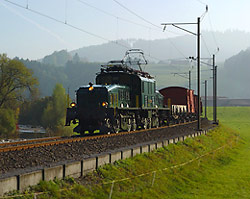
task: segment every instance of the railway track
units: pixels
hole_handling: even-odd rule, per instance
[[[173,127],[187,125],[196,122],[196,119],[195,121],[178,124],[156,128],[146,129],[134,131],[126,132],[122,132],[115,134],[109,134],[92,136],[82,137],[77,137],[71,138],[73,137],[68,138],[58,137],[53,137],[45,138],[30,140],[7,143],[4,143],[0,144],[0,153],[2,152],[15,151],[28,149],[38,147],[50,146],[64,144],[78,142],[90,140],[102,139],[105,138],[117,136],[121,136],[129,134],[133,134],[140,133],[146,131],[153,131],[159,129],[171,128]]]
[[[167,126],[130,132],[123,132],[116,134],[91,136],[87,137],[77,137],[54,141],[53,140],[41,143],[32,143],[20,146],[13,146],[5,152],[0,152],[0,176],[3,175],[7,176],[14,173],[18,174],[29,169],[46,167],[50,167],[53,165],[58,165],[59,163],[66,162],[76,161],[91,157],[95,154],[107,153],[107,152],[121,149],[140,144],[175,138],[182,136],[189,135],[197,131],[196,121],[184,123],[176,125]],[[205,119],[202,119],[202,126],[204,130],[212,128],[213,124],[209,121]]]

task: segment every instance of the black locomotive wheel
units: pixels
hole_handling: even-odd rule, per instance
[[[130,117],[127,121],[127,131],[130,132],[132,128],[132,123]]]
[[[106,118],[105,121],[105,126],[109,129],[111,129],[112,126],[110,118]]]
[[[159,118],[157,118],[159,117],[155,118],[155,128],[158,128],[160,124],[159,123]]]
[[[136,131],[137,129],[136,119],[133,119],[132,122],[132,131]]]
[[[143,128],[146,129],[148,128],[148,122],[147,118],[144,118],[144,123]]]
[[[152,119],[150,118],[148,118],[148,129],[151,129],[152,127]]]
[[[119,133],[121,127],[120,126],[120,121],[117,117],[114,122],[113,129],[114,129],[114,133]]]

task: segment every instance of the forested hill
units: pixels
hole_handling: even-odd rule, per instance
[[[20,61],[24,63],[24,65],[30,69],[34,72],[34,76],[38,79],[39,83],[39,88],[41,96],[51,96],[53,89],[57,83],[61,83],[67,91],[69,88],[71,98],[75,96],[75,91],[79,86],[87,84],[90,82],[95,82],[95,75],[100,69],[100,63],[91,63],[81,62],[67,61],[65,65],[59,67],[55,65],[47,64],[36,61],[33,61],[20,59]]]
[[[249,99],[250,97],[250,91],[249,87],[250,83],[250,49],[247,49],[247,50],[239,52],[238,54],[233,56],[225,61],[224,66],[223,68],[219,69],[219,77],[218,75],[220,85],[218,85],[220,89],[219,90],[220,93],[225,96],[225,95],[230,97],[232,98]]]
[[[189,35],[185,35],[183,36],[179,36],[166,39],[147,40],[137,39],[119,40],[118,42],[122,44],[131,48],[138,48],[143,49],[146,54],[150,54],[152,58],[153,56],[158,60],[147,57],[147,59],[156,63],[160,61],[157,59],[163,60],[184,58],[184,56],[196,56],[196,37]],[[223,62],[230,57],[236,54],[242,50],[244,50],[250,46],[250,32],[238,31],[234,31],[216,32],[202,31],[201,46],[201,57],[210,57],[210,55],[216,52],[217,46],[221,50],[217,53],[216,60],[219,62]],[[115,44],[115,43],[110,42],[100,45],[90,46],[77,49],[70,52],[72,56],[76,53],[78,53],[79,57],[86,59],[90,62],[95,61],[102,62],[106,62],[113,59],[122,58],[126,49]],[[169,32],[166,32],[166,37],[168,37]]]
[[[79,61],[74,61],[71,57],[71,60],[66,62],[63,66],[59,67],[55,65],[47,64],[35,61],[23,60],[22,58],[21,61],[29,68],[33,70],[35,77],[37,77],[39,81],[39,87],[41,96],[50,96],[54,87],[56,83],[62,83],[66,91],[69,87],[70,95],[73,98],[75,94],[75,90],[80,87],[79,86],[88,84],[90,82],[95,82],[96,73],[100,71],[100,67],[101,63],[91,63]],[[250,71],[250,48],[237,54],[233,56],[225,61],[224,66],[222,64],[218,64],[218,95],[236,99],[250,99],[250,88],[249,90],[250,81],[249,77]],[[157,77],[156,78],[158,87],[162,87],[170,85],[176,85],[185,86],[185,82],[180,82],[178,77],[171,75],[172,72],[175,72],[175,67],[164,64],[155,64],[147,67],[148,72]],[[212,87],[212,83],[213,82],[209,81],[208,90],[210,95]],[[210,71],[207,71],[207,75],[203,74],[202,78],[206,78],[204,76],[210,77]],[[183,70],[186,68],[184,66]]]
[[[119,40],[118,43],[124,46],[117,45],[116,42],[110,42],[98,45],[84,47],[68,52],[65,50],[57,51],[50,55],[45,56],[41,61],[45,64],[49,64],[57,66],[64,66],[67,61],[75,61],[79,60],[85,62],[106,62],[123,58],[126,50],[125,45],[129,48],[139,48],[144,50],[145,54],[150,55],[150,57],[146,56],[149,61],[157,63],[160,61],[171,59],[177,59],[184,58],[184,56],[196,56],[196,37],[189,35],[182,36],[178,36],[167,39],[147,40],[137,39]],[[216,60],[219,62],[223,62],[227,59],[250,46],[250,33],[241,31],[212,32],[204,31],[202,32],[201,49],[201,57],[211,57],[210,55],[216,52],[217,46],[221,50],[217,53]]]
[[[50,96],[56,83],[62,83],[65,89],[69,89],[71,97],[74,97],[75,91],[79,86],[88,84],[90,82],[95,82],[95,77],[100,68],[101,63],[91,63],[86,60],[96,59],[94,58],[111,60],[123,58],[125,50],[123,48],[121,51],[116,48],[111,48],[113,44],[107,45],[104,49],[99,48],[99,51],[94,50],[99,47],[94,45],[92,50],[88,51],[90,48],[84,48],[84,53],[81,55],[80,51],[68,52],[65,50],[59,51],[47,56],[40,62],[20,59],[26,66],[34,71],[34,75],[38,78],[41,96]],[[250,88],[249,90],[250,81],[249,77],[250,71],[250,49],[243,51],[240,49],[226,60],[223,67],[223,63],[219,64],[217,58],[221,54],[225,54],[225,50],[227,53],[238,50],[242,44],[241,39],[246,39],[245,45],[250,46],[250,35],[246,34],[241,33],[243,37],[238,39],[235,47],[229,46],[225,49],[221,48],[220,52],[216,56],[218,67],[218,92],[219,96],[225,96],[229,98],[240,99],[250,99]],[[170,75],[171,72],[177,72],[175,71],[166,71],[166,68],[172,67],[166,64],[160,65],[156,64],[152,67],[148,67],[149,71],[152,75],[156,75],[157,85],[162,87],[174,84],[182,86],[185,84],[179,84],[178,78],[166,78],[166,75]],[[228,36],[227,40],[234,37],[228,33],[227,36]],[[212,86],[209,82],[208,88],[210,93]],[[143,43],[144,41],[137,40],[133,42],[139,42]],[[165,50],[162,53],[168,54]],[[211,74],[207,74],[208,78]],[[106,48],[108,45],[109,49]],[[84,57],[80,56],[84,55]]]

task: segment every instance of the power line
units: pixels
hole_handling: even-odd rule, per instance
[[[75,0],[77,1],[84,5],[96,10],[106,15],[117,19],[131,24],[143,27],[143,28],[150,29],[155,31],[162,32],[161,29],[155,29],[151,27],[138,23],[135,22],[128,19],[123,18],[115,15],[104,10],[92,5],[91,4],[86,2],[82,0]],[[167,32],[177,35],[181,36],[179,35],[181,34],[172,31],[167,30]]]
[[[167,39],[171,44],[183,57],[183,58],[188,59],[177,47],[170,39]]]
[[[208,12],[208,17],[210,26],[213,39],[218,50],[219,46],[215,36],[212,24],[211,19],[209,14]]]
[[[161,27],[154,24],[145,19],[129,9],[117,1],[115,0],[114,1],[119,5],[131,13],[135,15],[141,19],[154,26],[160,29],[153,29],[150,27],[137,23],[134,22],[130,20],[123,18],[119,17],[104,10],[90,4],[82,0],[76,0],[79,2],[85,5],[94,9],[107,15],[116,18],[118,20],[120,20],[136,25],[152,30],[156,30],[161,32]],[[170,39],[169,41],[180,54],[185,58],[187,57],[176,47],[176,46]],[[161,61],[162,60],[155,57],[151,57],[150,52],[148,54],[144,54],[147,56],[159,61]],[[166,31],[174,34],[178,34],[177,33],[167,30]]]
[[[65,23],[67,23],[67,4],[68,4],[67,0],[65,0]]]
[[[158,26],[147,20],[136,13],[125,6],[116,0],[113,0],[113,1],[123,8],[129,12],[142,20],[147,23],[152,25],[152,26],[156,27],[160,29],[162,29],[161,26]]]
[[[75,0],[79,2],[80,2],[80,3],[92,8],[93,9],[94,9],[102,13],[115,18],[119,20],[121,20],[135,25],[143,27],[149,29],[147,28],[151,28],[142,24],[137,23],[127,19],[119,17],[108,12],[104,10],[94,6],[84,1],[80,0]],[[158,32],[158,29],[157,30]]]
[[[202,22],[205,16],[208,12],[208,5],[206,5],[206,9],[204,13],[202,14],[200,18],[201,20]]]
[[[207,4],[203,2],[200,0],[195,0],[198,2],[204,5],[205,5]]]
[[[21,5],[8,0],[3,0],[5,1],[16,6],[29,11],[36,14],[44,17],[54,21],[58,23],[62,24],[77,30],[86,34],[88,34],[92,36],[109,42],[117,45],[122,47],[126,49],[130,49],[129,47],[123,44],[116,41],[111,40],[103,37],[94,33],[87,31],[86,30],[71,24],[66,22],[67,21],[62,21],[60,20],[43,13],[35,10],[31,9],[27,6],[26,7]],[[158,58],[150,55],[151,54],[144,53],[144,55],[151,58],[156,60],[160,61],[162,60]]]
[[[203,36],[201,35],[202,40],[209,55],[212,56],[207,45]]]
[[[143,17],[142,17],[136,13],[125,6],[116,0],[112,0],[124,9],[126,10],[130,13],[134,15],[142,20],[147,23],[151,25],[160,29],[162,29],[162,27],[155,24],[151,22]],[[187,58],[177,47],[172,41],[168,39],[168,40],[175,49],[186,59],[187,59]]]
[[[97,38],[113,43],[127,49],[129,49],[129,47],[127,47],[127,46],[120,43],[116,41],[113,41],[109,39],[103,37],[94,33],[87,31],[86,30],[73,25],[60,20],[43,13],[40,12],[21,5],[8,0],[3,0],[18,7],[29,11],[36,14],[44,17],[54,21],[61,24],[65,25],[82,32],[90,35]]]
[[[76,26],[69,23],[67,23],[67,0],[65,0],[65,21],[60,20],[43,13],[33,9],[29,8],[28,4],[28,0],[27,0],[27,4],[26,7],[16,3],[8,0],[3,0],[5,1],[20,8],[24,9],[41,16],[47,18],[56,22],[67,26],[77,30],[84,33],[100,39],[113,43],[126,49],[130,49],[129,47],[123,44],[116,41],[111,40],[96,34],[88,31],[82,28]],[[169,38],[168,40],[173,46],[184,58],[184,59],[188,59],[187,58],[176,46]],[[162,59],[157,58],[153,56],[150,54],[144,53],[145,55],[146,56],[156,60],[161,61]],[[121,19],[121,18],[106,12],[103,9],[102,11],[111,16]],[[81,0],[77,0],[82,3],[84,2]],[[133,24],[135,24],[143,26],[143,25],[135,23]],[[99,8],[97,8],[93,6],[93,8],[97,9]],[[157,27],[159,26],[155,25],[153,25]],[[150,27],[144,26],[145,27],[149,28]],[[91,6],[90,4],[87,5]],[[114,1],[118,2],[115,0],[114,0]],[[125,20],[127,19],[122,19]],[[151,21],[150,23],[152,24]],[[86,3],[85,1],[84,3]]]

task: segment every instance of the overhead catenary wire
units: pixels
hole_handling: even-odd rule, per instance
[[[82,4],[84,4],[84,5],[96,10],[106,15],[117,19],[118,20],[119,20],[135,25],[148,29],[150,28],[150,29],[155,31],[162,32],[161,29],[155,28],[150,27],[136,22],[130,20],[122,17],[117,16],[104,10],[93,5],[82,0],[75,0]],[[167,32],[177,35],[179,35],[181,34],[171,31],[168,30]]]
[[[99,35],[86,30],[82,28],[81,28],[69,23],[67,23],[64,21],[60,20],[48,15],[33,9],[21,5],[16,3],[9,0],[3,0],[11,4],[20,8],[24,9],[41,16],[47,18],[56,22],[67,26],[84,33],[100,39],[104,40],[122,47],[128,50],[130,47],[123,44],[117,41],[111,40],[102,36]],[[144,53],[144,55],[158,61],[162,60],[158,58],[146,53]]]
[[[127,19],[117,16],[106,11],[90,4],[84,1],[80,0],[75,0],[79,2],[80,2],[80,3],[92,8],[93,9],[94,9],[102,13],[115,18],[118,20],[121,20],[132,24],[146,28],[150,28],[149,27],[142,24],[137,23]]]
[[[67,0],[65,0],[65,23],[67,23]]]
[[[211,56],[213,55],[211,54],[209,49],[204,38],[202,34],[201,33],[201,37],[204,45],[210,57]]]
[[[23,9],[25,9],[31,12],[44,17],[54,21],[58,23],[64,24],[65,25],[82,32],[92,36],[109,42],[114,43],[124,48],[129,49],[129,47],[125,45],[111,40],[104,37],[88,31],[82,28],[80,28],[74,25],[67,23],[66,23],[63,21],[55,18],[43,13],[30,8],[27,8],[21,5],[14,2],[7,0],[3,0],[9,3],[14,5]]]
[[[198,2],[204,5],[206,5],[206,3],[204,3],[204,2],[200,0],[195,0]]]
[[[214,33],[213,27],[209,13],[208,14],[208,18],[211,30],[212,36],[216,46],[217,50],[219,49],[219,46]]]
[[[126,49],[130,49],[130,47],[119,42],[118,41],[118,37],[117,35],[116,41],[112,40],[109,39],[81,28],[67,22],[67,0],[65,0],[65,21],[60,20],[48,15],[33,9],[29,8],[28,5],[26,7],[16,3],[9,0],[3,0],[18,7],[22,8],[39,15],[45,17],[58,23],[60,23],[77,30],[90,35],[97,38],[113,43],[122,47]],[[188,59],[187,58],[177,47],[169,38],[168,40],[175,49],[181,54],[184,59]],[[149,53],[145,53],[145,57],[146,56],[159,61],[162,60],[151,55],[150,51]],[[121,19],[120,18],[108,13],[103,10],[101,11],[105,13],[117,18],[117,19]],[[153,24],[154,23],[149,22],[151,21],[145,20],[151,24]],[[154,24],[157,28],[158,27],[161,28],[161,27]],[[78,0],[76,1],[83,2],[82,0]],[[116,0],[113,0],[118,3],[120,3]],[[135,14],[141,18],[140,16],[133,12]],[[95,9],[99,9],[97,8],[93,6]],[[118,32],[117,30],[117,34],[118,36]],[[87,5],[91,6],[90,4]],[[151,30],[153,29],[151,28],[150,28]],[[147,25],[146,27],[148,28]],[[28,0],[26,1],[28,2]],[[84,3],[86,3],[85,1]]]
[[[141,17],[137,14],[126,7],[117,1],[114,1],[123,8],[125,9],[134,15],[135,15],[144,21],[145,21],[153,26],[159,28],[157,29],[137,23],[127,19],[123,18],[120,17],[106,11],[90,4],[82,0],[75,0],[79,2],[81,2],[80,3],[92,8],[109,16],[116,18],[118,25],[118,20],[121,20],[132,24],[146,28],[150,30],[158,31],[162,32],[162,28],[161,27],[154,24],[142,17]],[[177,46],[170,40],[168,40],[171,44],[178,52],[179,53],[186,59],[188,58],[177,48]],[[144,54],[147,56],[156,60],[160,61],[162,60],[155,57],[152,57],[150,51],[148,54]],[[172,31],[166,30],[166,31],[171,33],[174,34],[179,35],[179,34]]]
[[[113,1],[123,8],[129,12],[142,20],[147,23],[152,25],[153,26],[157,28],[162,29],[161,26],[159,26],[153,23],[142,17],[133,11],[122,4],[118,1],[117,0],[113,0]]]
[[[126,10],[130,13],[134,15],[145,22],[153,26],[162,30],[162,27],[155,24],[151,22],[143,17],[142,17],[133,11],[122,4],[118,1],[116,0],[112,0],[124,9]],[[186,59],[188,58],[183,54],[185,53],[182,53],[172,41],[168,39],[168,40],[179,53]]]

